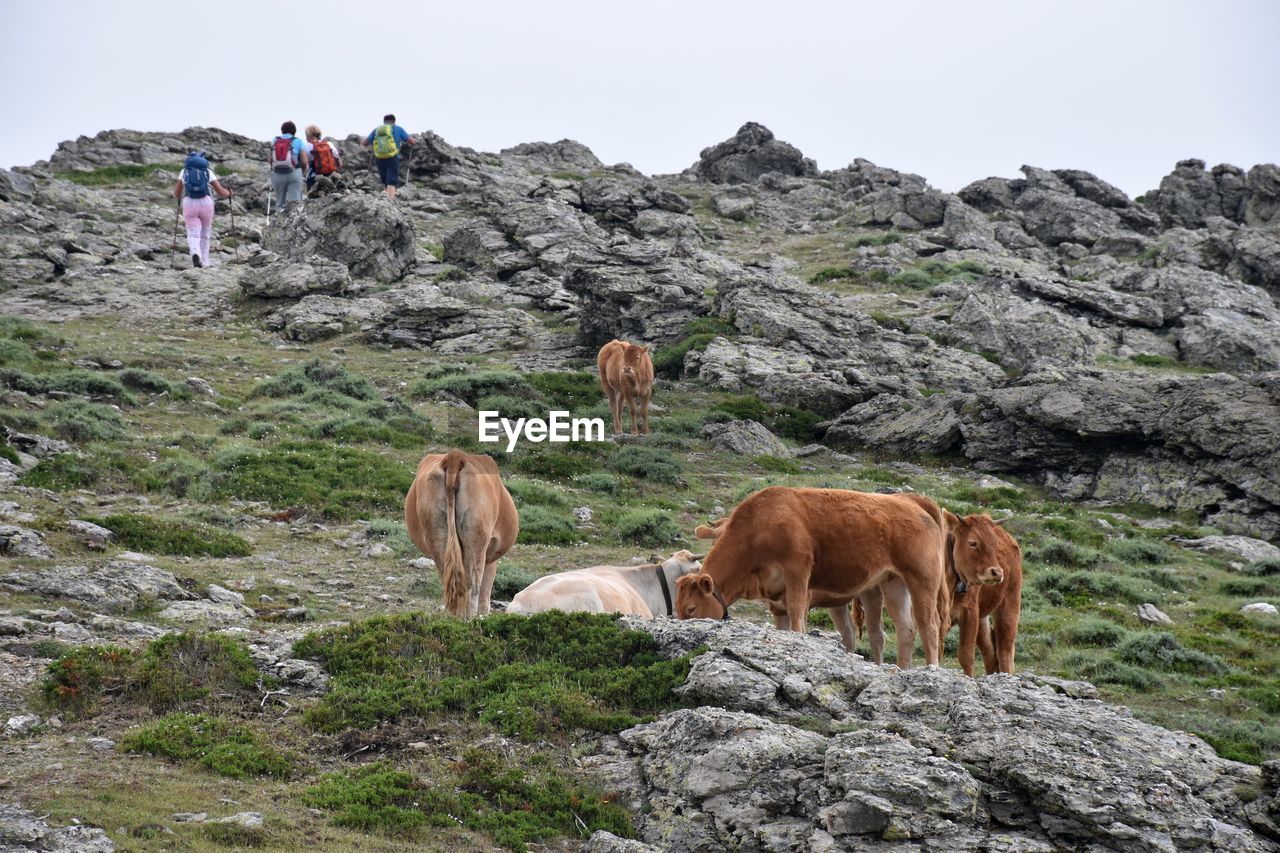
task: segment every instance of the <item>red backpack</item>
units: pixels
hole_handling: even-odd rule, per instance
[[[315,172],[320,175],[329,175],[337,171],[338,167],[331,142],[323,139],[313,144],[312,157],[312,166]]]
[[[291,172],[297,167],[293,149],[293,138],[278,135],[274,140],[271,157],[272,171],[284,173]]]

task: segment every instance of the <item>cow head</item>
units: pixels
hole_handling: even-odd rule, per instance
[[[634,380],[640,375],[640,369],[648,357],[648,345],[635,345],[626,343],[622,357],[622,373],[624,377]]]
[[[662,562],[662,567],[674,570],[677,578],[689,574],[701,571],[700,556],[692,554],[688,549],[675,552],[670,558]]]
[[[679,619],[701,618],[728,619],[728,606],[716,588],[714,581],[707,573],[698,572],[681,577],[676,581],[677,589],[675,607],[675,614]]]
[[[1000,538],[995,528],[1005,520],[995,521],[988,515],[969,515],[962,518],[948,511],[945,513],[947,524],[947,540],[946,553],[948,567],[954,570],[961,580],[968,585],[995,585],[1004,581],[1005,573],[998,560]]]

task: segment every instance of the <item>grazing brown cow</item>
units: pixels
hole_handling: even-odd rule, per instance
[[[826,607],[847,651],[854,652],[857,637],[861,631],[862,623],[850,617],[849,602],[828,596],[816,590],[810,590],[810,608]],[[891,612],[895,619],[900,656],[909,660],[914,643],[915,633],[909,609],[910,599],[899,578],[893,577],[885,582],[884,587],[893,586],[895,593],[900,589],[902,593],[891,601]],[[882,622],[867,625],[868,639],[874,660],[878,664],[883,662],[884,631]],[[881,612],[884,599],[880,586],[860,592],[854,600],[869,611]],[[714,520],[708,525],[699,525],[695,531],[695,538],[714,540],[718,538],[728,518]],[[783,601],[768,600],[767,604],[777,628],[783,629],[789,620]]]
[[[958,658],[965,673],[972,676],[974,672],[975,642],[981,650],[985,673],[1014,673],[1015,644],[1020,613],[1020,601],[1023,576],[1020,549],[1013,537],[988,515],[970,515],[962,518],[945,510],[948,529],[947,540],[948,586],[951,592],[952,623],[960,626]],[[994,628],[990,623],[989,616],[994,616]]]
[[[811,600],[848,602],[860,592],[876,586],[893,574],[901,578],[910,592],[913,619],[922,637],[927,664],[938,664],[942,625],[949,625],[949,603],[943,586],[945,522],[938,506],[920,495],[885,495],[830,489],[771,487],[751,495],[735,509],[704,562],[703,573],[683,577],[677,583],[677,616],[722,616],[734,600],[748,598],[783,602],[791,630],[803,632]]]
[[[442,582],[445,606],[452,614],[465,618],[489,614],[490,597],[498,560],[515,543],[519,528],[518,514],[512,498],[503,484],[496,463],[489,456],[467,454],[455,448],[444,454],[429,454],[422,459],[405,500],[405,521],[410,538],[423,553],[435,560]]]
[[[654,370],[648,347],[635,345],[616,339],[601,348],[597,361],[601,387],[608,400],[613,418],[613,433],[619,435],[622,431],[622,411],[625,404],[630,413],[632,434],[637,434],[637,411],[641,416],[643,434],[649,434],[648,413],[654,382]]]

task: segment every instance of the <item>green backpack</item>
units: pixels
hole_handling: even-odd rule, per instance
[[[373,145],[373,151],[376,159],[389,159],[398,155],[400,149],[396,143],[392,125],[384,124],[377,128],[374,134]]]

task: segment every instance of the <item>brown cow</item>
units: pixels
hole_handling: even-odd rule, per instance
[[[910,597],[901,579],[894,576],[886,580],[882,586],[866,589],[853,598],[857,609],[880,614],[885,603],[889,604],[891,616],[895,622],[899,660],[909,663],[914,645],[915,632],[910,610]],[[810,590],[810,608],[826,607],[847,651],[853,653],[864,622],[856,617],[850,619],[850,602]],[[878,664],[883,663],[884,629],[882,619],[866,623],[869,644],[874,662]],[[695,531],[695,538],[714,540],[718,538],[728,518],[714,520],[708,525],[699,525]],[[777,628],[783,629],[789,620],[783,601],[768,600],[767,604]]]
[[[938,506],[921,495],[885,495],[830,489],[771,487],[751,495],[735,509],[705,561],[703,573],[683,577],[677,583],[677,616],[722,616],[731,602],[743,597],[783,602],[791,630],[804,632],[810,600],[849,602],[857,593],[876,586],[892,574],[901,577],[910,592],[915,625],[920,630],[928,665],[938,664],[942,625],[949,625],[949,604],[943,587],[945,522]]]
[[[442,582],[445,606],[452,614],[465,618],[489,614],[490,597],[498,560],[515,543],[519,528],[518,513],[511,497],[501,480],[496,463],[489,456],[467,454],[455,448],[444,454],[429,454],[422,459],[405,500],[405,521],[410,538],[423,553],[435,560]]]
[[[654,370],[648,347],[635,345],[616,339],[601,348],[597,361],[601,387],[608,400],[613,418],[613,433],[619,435],[622,431],[622,411],[625,404],[630,413],[632,434],[637,434],[637,412],[640,413],[644,435],[649,433],[648,412],[654,384]]]
[[[988,515],[970,515],[962,518],[944,510],[948,528],[947,549],[948,586],[951,592],[952,623],[960,626],[958,660],[967,675],[974,674],[975,643],[981,648],[985,673],[1001,672],[1013,674],[1016,635],[1020,616],[1020,601],[1023,576],[1020,549],[1013,537]],[[989,616],[994,616],[994,629],[990,623]]]

